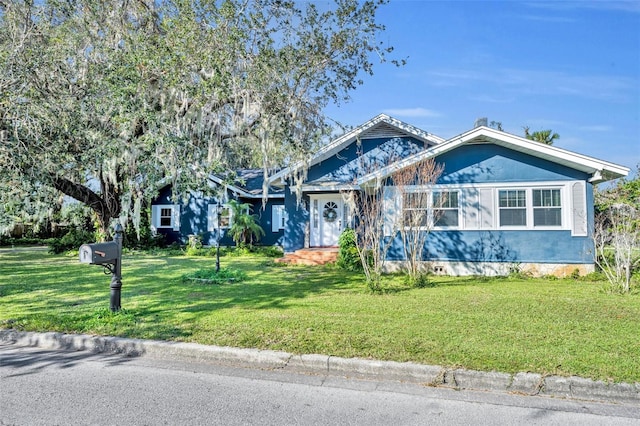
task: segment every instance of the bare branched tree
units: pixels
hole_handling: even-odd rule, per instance
[[[433,193],[432,188],[442,173],[443,167],[430,158],[402,168],[388,177],[375,179],[361,190],[345,193],[344,197],[355,217],[355,229],[357,236],[357,247],[363,266],[368,286],[373,291],[379,291],[388,253],[400,233],[406,260],[406,271],[412,283],[418,278],[420,265],[427,236],[430,230],[440,217],[441,213],[440,209],[448,199],[443,193]],[[367,155],[359,154],[358,176],[373,175],[407,155],[406,147],[391,142],[379,147],[375,155]]]
[[[617,202],[595,216],[594,240],[596,252],[595,261],[609,281],[612,291],[626,293],[630,291],[632,271],[640,259],[637,254],[640,249],[640,211],[629,204]]]
[[[408,166],[396,172],[392,177],[395,188],[402,200],[401,226],[398,227],[402,238],[404,252],[406,260],[404,265],[411,284],[418,285],[424,272],[422,267],[425,254],[425,243],[430,232],[443,216],[442,207],[447,206],[452,202],[451,196],[457,197],[457,193],[447,192],[434,192],[433,187],[441,175],[444,167],[436,163],[434,159],[427,159]]]
[[[384,202],[386,185],[377,185],[365,189],[361,192],[352,191],[343,193],[345,201],[349,208],[355,215],[356,247],[362,263],[367,285],[371,291],[378,292],[381,288],[381,278],[387,253],[392,243],[392,239],[385,239],[384,235],[385,217],[385,211]]]

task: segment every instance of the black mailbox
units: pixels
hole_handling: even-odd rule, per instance
[[[115,241],[102,243],[86,244],[79,247],[79,257],[81,263],[94,264],[98,265],[105,264],[113,264],[119,256],[119,247]]]
[[[114,240],[111,242],[88,244],[81,245],[79,249],[79,259],[81,263],[96,265],[101,265],[111,273],[111,283],[110,288],[111,292],[110,299],[110,309],[115,312],[121,310],[121,292],[122,282],[121,277],[122,249],[123,237],[124,231],[122,225],[118,223],[114,228],[115,233]]]

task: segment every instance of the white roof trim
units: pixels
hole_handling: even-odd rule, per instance
[[[222,179],[214,175],[210,175],[209,179],[214,182],[225,187],[233,192],[246,198],[263,198],[262,190],[259,194],[254,194],[246,191],[234,185],[230,184],[226,182]],[[266,198],[284,198],[284,194],[272,194],[268,193]]]
[[[327,185],[323,185],[301,185],[302,192],[310,192],[337,191],[335,192],[342,191],[348,191],[359,190],[362,188],[358,185],[347,184]]]
[[[384,179],[395,172],[416,162],[439,156],[464,144],[476,141],[480,142],[484,141],[509,148],[576,169],[592,175],[590,182],[595,183],[627,176],[631,169],[625,167],[566,150],[486,127],[482,126],[473,129],[407,158],[360,178],[357,183],[362,185],[371,181]]]
[[[359,136],[380,123],[385,123],[430,145],[442,143],[444,139],[414,126],[396,119],[385,114],[380,114],[370,120],[337,138],[317,151],[310,159],[307,165],[309,167],[330,157],[334,154],[342,149],[347,145],[353,142]],[[295,170],[302,166],[302,161],[293,166],[285,168],[268,179],[268,183],[272,183],[285,177]]]

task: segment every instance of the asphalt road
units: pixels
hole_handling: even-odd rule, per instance
[[[394,382],[354,380],[339,377],[300,375],[289,372],[224,367],[207,363],[155,359],[148,356],[129,357],[81,352],[56,351],[0,344],[0,425],[194,425],[209,424],[232,425],[503,425],[525,424],[558,425],[640,425],[640,406],[631,405],[590,403],[541,397],[531,397],[483,392],[460,391]]]

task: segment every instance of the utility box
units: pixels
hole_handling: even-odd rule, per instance
[[[106,264],[114,264],[118,258],[120,250],[118,245],[115,241],[102,243],[86,244],[81,245],[79,249],[79,259],[81,263],[101,265]]]

